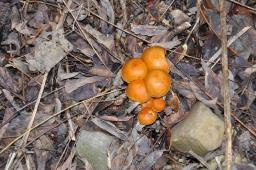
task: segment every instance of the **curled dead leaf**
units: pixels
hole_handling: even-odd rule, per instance
[[[173,96],[170,101],[169,104],[171,108],[174,112],[178,112],[180,108],[180,102],[178,97],[177,94],[174,93]]]

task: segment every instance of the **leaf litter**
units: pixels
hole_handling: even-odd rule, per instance
[[[35,119],[34,126],[44,121],[42,125],[32,129],[24,151],[19,149],[21,140],[17,140],[12,147],[7,147],[7,151],[0,154],[0,168],[31,167],[38,169],[92,169],[93,165],[91,157],[83,158],[76,153],[80,140],[85,137],[77,135],[85,129],[87,133],[94,134],[88,144],[92,150],[98,133],[108,136],[116,142],[103,147],[107,162],[100,162],[110,169],[165,169],[177,167],[185,169],[198,169],[204,165],[187,153],[181,153],[172,148],[171,137],[171,128],[185,119],[194,103],[200,101],[210,107],[222,118],[224,109],[220,105],[223,101],[223,81],[220,56],[220,23],[218,3],[214,0],[204,0],[199,9],[196,2],[157,0],[138,1],[134,2],[125,0],[118,2],[106,0],[78,1],[68,1],[44,1],[40,2],[6,1],[0,2],[0,45],[0,145],[2,149],[25,132],[34,108],[35,99],[38,97],[44,73],[49,73]],[[232,111],[237,117],[250,131],[242,128],[238,122],[232,122],[234,133],[234,156],[246,161],[237,161],[234,168],[251,167],[255,164],[255,139],[251,131],[255,130],[256,122],[256,99],[255,26],[254,14],[251,8],[256,8],[255,3],[247,1],[240,4],[231,1],[226,4],[229,47],[229,80]],[[153,45],[161,46],[167,49],[167,55],[171,65],[172,89],[166,96],[167,106],[155,123],[149,126],[142,126],[137,123],[137,113],[140,109],[140,104],[129,101],[125,93],[126,84],[122,81],[120,72],[122,65],[127,59],[140,56],[144,48]],[[215,157],[206,163],[211,165],[224,164]],[[184,45],[188,46],[186,53],[178,63],[172,61],[179,59],[183,50]],[[210,154],[224,153],[220,148]],[[200,22],[192,29],[198,17]],[[83,32],[79,29],[77,23],[82,28]],[[71,16],[70,11],[76,20]]]

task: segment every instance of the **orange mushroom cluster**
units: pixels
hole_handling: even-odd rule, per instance
[[[131,59],[124,64],[122,70],[122,79],[129,84],[126,89],[126,93],[129,99],[135,102],[138,102],[142,104],[141,110],[138,114],[138,119],[139,123],[145,125],[149,125],[155,122],[157,118],[157,113],[163,111],[165,107],[166,103],[163,97],[167,94],[171,87],[171,77],[169,76],[170,66],[166,57],[166,51],[164,48],[157,46],[153,46],[144,50],[140,58],[135,58]]]

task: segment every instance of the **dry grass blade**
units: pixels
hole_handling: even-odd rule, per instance
[[[226,24],[226,19],[225,4],[225,0],[221,0],[219,1],[220,7],[220,11],[221,31],[221,37],[222,57],[222,67],[223,75],[224,83],[223,81],[224,91],[224,114],[226,129],[225,127],[226,141],[226,148],[225,152],[226,168],[227,170],[231,170],[232,166],[232,131],[231,116],[231,112],[229,88],[229,82],[228,75],[229,77],[228,65],[227,46]]]
[[[48,73],[45,73],[43,79],[43,80],[38,96],[35,104],[34,109],[32,113],[31,119],[27,127],[27,131],[23,138],[23,146],[24,148],[26,144],[31,130],[31,128],[34,122],[35,118],[38,108],[40,101],[41,98],[43,93],[46,82],[48,75]]]

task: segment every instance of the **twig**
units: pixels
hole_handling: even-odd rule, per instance
[[[222,65],[223,77],[224,83],[223,81],[224,93],[224,117],[225,123],[226,129],[225,127],[226,139],[226,148],[225,152],[226,168],[227,170],[231,170],[232,166],[232,131],[231,116],[230,97],[229,90],[229,86],[228,73],[229,75],[228,66],[227,46],[226,23],[226,19],[225,4],[225,0],[221,0],[219,1],[220,7],[220,11],[221,31],[221,37],[222,57]]]
[[[227,45],[228,47],[240,37],[250,29],[252,27],[246,26],[248,27],[245,27],[235,35],[230,38],[227,43]],[[222,51],[221,52],[221,47],[208,61],[206,64],[208,65],[208,66],[212,63],[218,58]],[[214,63],[212,67],[216,65],[216,63]]]
[[[169,5],[167,8],[160,17],[159,20],[161,20],[166,13],[173,4],[175,0],[173,0]]]
[[[46,72],[43,77],[43,79],[41,87],[36,101],[33,112],[32,113],[30,121],[27,127],[27,133],[24,135],[23,140],[23,148],[26,144],[31,130],[32,124],[33,126],[34,121],[38,108],[40,101],[41,98],[43,93],[46,82],[48,76],[48,72]]]
[[[212,169],[210,166],[202,157],[190,150],[189,153],[190,154],[195,158],[203,165],[209,170],[213,170]]]
[[[256,9],[243,4],[242,4],[239,2],[232,0],[227,0],[229,1],[243,7],[249,9],[250,11],[251,12],[255,14],[256,14]]]

